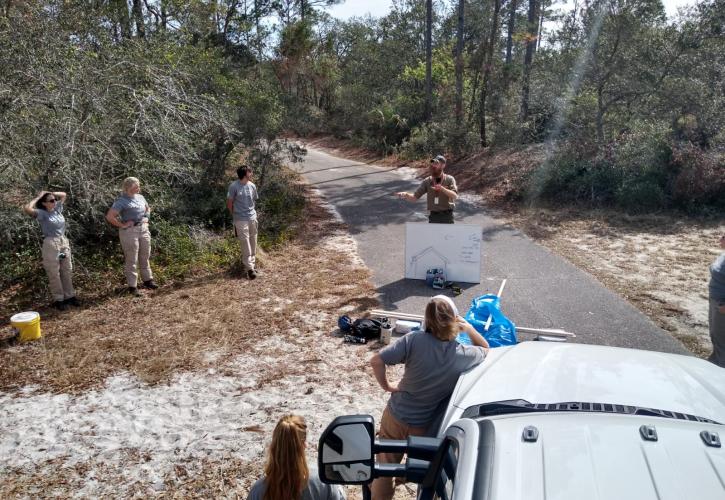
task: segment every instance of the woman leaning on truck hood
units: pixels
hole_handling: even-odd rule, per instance
[[[713,346],[713,351],[708,360],[721,367],[725,368],[725,251],[710,265],[710,272],[711,276],[709,284],[709,326],[710,334]],[[725,234],[721,234],[719,241],[719,245],[721,249],[725,249]]]
[[[371,364],[376,379],[382,388],[391,394],[381,420],[379,438],[403,440],[410,436],[425,436],[436,417],[436,411],[442,402],[450,397],[461,373],[483,362],[489,346],[485,339],[467,322],[455,313],[455,307],[449,297],[438,297],[430,299],[425,311],[425,331],[412,331],[371,357]],[[392,499],[394,492],[393,478],[385,477],[373,480],[372,497],[377,500]],[[405,364],[402,380],[397,386],[389,384],[386,374],[386,366]],[[400,463],[403,454],[382,453],[377,455],[380,463]],[[460,330],[466,332],[474,345],[470,346],[460,345],[455,339]]]

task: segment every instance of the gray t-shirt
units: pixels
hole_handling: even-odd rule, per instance
[[[64,235],[66,222],[64,216],[62,215],[63,207],[63,202],[58,201],[53,211],[49,212],[44,209],[35,209],[36,217],[41,226],[42,232],[45,237],[56,237]]]
[[[710,296],[713,300],[725,302],[725,251],[711,264],[710,269],[711,278],[709,284],[709,290]]]
[[[233,221],[247,221],[256,220],[257,216],[255,208],[255,202],[258,198],[256,185],[251,182],[247,182],[246,184],[242,184],[238,181],[234,181],[229,186],[227,198],[233,201]]]
[[[321,482],[319,478],[317,470],[311,468],[308,483],[302,493],[302,500],[345,500],[345,495],[341,487],[337,485],[329,485]],[[247,500],[263,500],[264,494],[266,490],[265,478],[263,477],[256,481],[250,491]]]
[[[440,403],[451,395],[461,373],[479,364],[484,360],[485,352],[482,347],[462,345],[455,341],[441,341],[429,332],[415,331],[405,335],[389,346],[381,350],[379,354],[386,365],[405,363],[404,375],[398,386],[399,391],[392,394],[388,403],[389,410],[396,419],[409,425],[419,427],[426,427],[435,417],[434,412]]]
[[[114,202],[111,208],[118,212],[122,222],[133,221],[136,223],[140,223],[144,217],[148,216],[146,211],[147,203],[143,195],[137,194],[130,196],[124,193],[118,198]]]

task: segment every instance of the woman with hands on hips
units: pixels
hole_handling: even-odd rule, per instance
[[[151,210],[143,195],[140,194],[140,180],[134,177],[128,177],[122,183],[122,194],[116,199],[106,215],[106,219],[110,224],[119,229],[119,236],[125,259],[124,272],[128,286],[128,292],[136,297],[141,295],[138,289],[137,261],[141,273],[142,286],[148,289],[157,289],[158,285],[154,282],[150,265],[151,237],[149,229],[149,218]]]

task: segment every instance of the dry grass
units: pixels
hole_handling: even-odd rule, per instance
[[[0,388],[6,391],[34,383],[46,390],[76,393],[100,385],[109,374],[127,370],[149,384],[164,381],[180,370],[197,370],[212,366],[220,366],[258,341],[265,331],[290,332],[294,328],[302,334],[312,333],[313,323],[298,321],[297,313],[305,311],[314,316],[326,313],[334,315],[344,306],[358,313],[368,307],[375,292],[368,280],[368,271],[351,263],[351,258],[342,251],[318,246],[322,237],[345,228],[332,219],[316,200],[311,200],[298,230],[303,237],[261,258],[259,279],[250,281],[223,272],[173,288],[163,288],[140,299],[121,297],[79,310],[42,318],[43,338],[39,341],[0,350]],[[209,360],[207,352],[217,353]]]
[[[376,345],[348,345],[332,335],[335,318],[343,311],[355,316],[376,305],[375,292],[352,246],[346,246],[345,227],[328,214],[318,200],[310,199],[300,231],[301,239],[266,255],[260,278],[251,282],[224,273],[153,293],[140,300],[123,297],[86,309],[43,320],[44,337],[41,341],[0,351],[0,377],[4,391],[19,389],[26,384],[38,384],[42,391],[74,393],[80,401],[90,394],[92,401],[101,401],[103,379],[116,372],[131,372],[172,398],[179,392],[180,376],[191,371],[203,386],[214,386],[207,399],[220,403],[215,412],[234,410],[229,423],[235,430],[230,442],[216,441],[214,436],[230,431],[219,428],[219,420],[202,422],[188,432],[202,433],[194,445],[171,453],[158,451],[154,446],[163,430],[154,428],[148,436],[141,421],[124,421],[131,432],[141,432],[149,444],[139,448],[108,449],[89,447],[99,437],[118,440],[119,434],[100,436],[92,429],[59,423],[64,433],[76,433],[72,447],[55,459],[37,459],[25,465],[1,465],[0,498],[74,497],[243,498],[262,471],[264,450],[277,418],[291,411],[307,415],[310,430],[308,451],[315,457],[314,443],[321,430],[336,414],[369,412],[380,415],[386,398],[371,375],[367,359]],[[21,433],[26,440],[31,433],[38,443],[58,426]],[[213,382],[225,377],[237,392],[215,393],[221,386]],[[399,487],[395,499],[414,499],[413,488]],[[359,488],[348,488],[348,499],[361,499]],[[178,402],[160,412],[157,418],[168,418]],[[42,458],[43,445],[33,444],[29,451]],[[393,380],[401,371],[391,370]],[[342,383],[341,376],[354,373]],[[139,413],[149,413],[148,404]]]

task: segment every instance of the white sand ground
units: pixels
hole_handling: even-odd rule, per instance
[[[245,354],[203,373],[180,373],[167,383],[149,386],[125,372],[109,377],[101,388],[76,395],[45,393],[41,388],[28,386],[16,394],[0,393],[0,476],[17,478],[22,485],[9,494],[17,498],[57,497],[113,497],[176,496],[187,479],[202,473],[203,466],[212,463],[220,476],[240,474],[244,477],[231,478],[212,496],[245,497],[250,484],[259,476],[274,425],[283,414],[294,413],[304,416],[308,424],[308,460],[316,462],[316,442],[325,426],[340,414],[371,413],[378,421],[388,397],[377,385],[368,364],[373,346],[343,343],[334,333],[337,317],[315,311],[299,313],[299,321],[315,325],[317,331],[313,339],[296,331],[272,332]],[[322,245],[345,253],[353,262],[361,264],[354,241],[348,234],[333,233]],[[47,487],[44,480],[62,474],[68,479]],[[249,464],[243,471],[225,469],[225,463]],[[272,308],[284,303],[284,297],[265,297]],[[411,498],[411,491],[401,487],[395,498]],[[359,489],[349,488],[349,498],[359,498]],[[392,381],[401,375],[400,369],[390,370]],[[207,359],[213,363],[217,353],[208,352]]]

